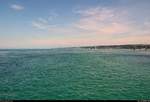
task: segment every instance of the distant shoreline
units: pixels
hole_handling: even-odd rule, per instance
[[[140,49],[145,50],[149,50],[150,48],[150,44],[145,45],[147,44],[129,44],[125,45],[105,45],[101,46],[103,45],[95,46],[84,46],[79,48],[92,49],[127,49],[138,50],[142,50]]]
[[[89,45],[85,46],[76,46],[72,47],[74,46],[70,47],[63,47],[49,48],[0,48],[0,51],[9,50],[47,50],[58,49],[62,49],[77,48],[92,49],[125,49],[138,50],[138,49],[141,50],[141,49],[144,50],[150,50],[150,44],[126,44],[124,45],[95,45],[87,46]]]

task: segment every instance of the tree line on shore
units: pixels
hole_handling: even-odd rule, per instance
[[[133,44],[129,45],[106,45],[100,46],[102,45],[98,46],[84,46],[79,48],[95,49],[110,49],[108,48],[113,49],[134,49],[132,50],[141,49],[146,49],[144,50],[150,49],[150,45],[138,44]]]

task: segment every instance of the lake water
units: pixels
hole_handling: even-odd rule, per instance
[[[142,51],[122,50],[91,50],[83,49],[72,48],[68,49],[64,49],[34,50],[0,50],[0,100],[7,99],[68,99],[108,99],[106,100],[113,99],[150,99],[150,53]]]

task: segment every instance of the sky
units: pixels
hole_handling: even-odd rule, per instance
[[[47,48],[70,47],[83,46],[100,45],[109,45],[132,44],[150,44],[150,0],[0,0],[0,48]]]

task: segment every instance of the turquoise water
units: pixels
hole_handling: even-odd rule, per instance
[[[123,50],[98,50],[76,49],[52,49],[50,50],[0,50],[0,99],[61,99],[108,99],[106,100],[113,99],[150,99],[150,53],[137,51]]]

